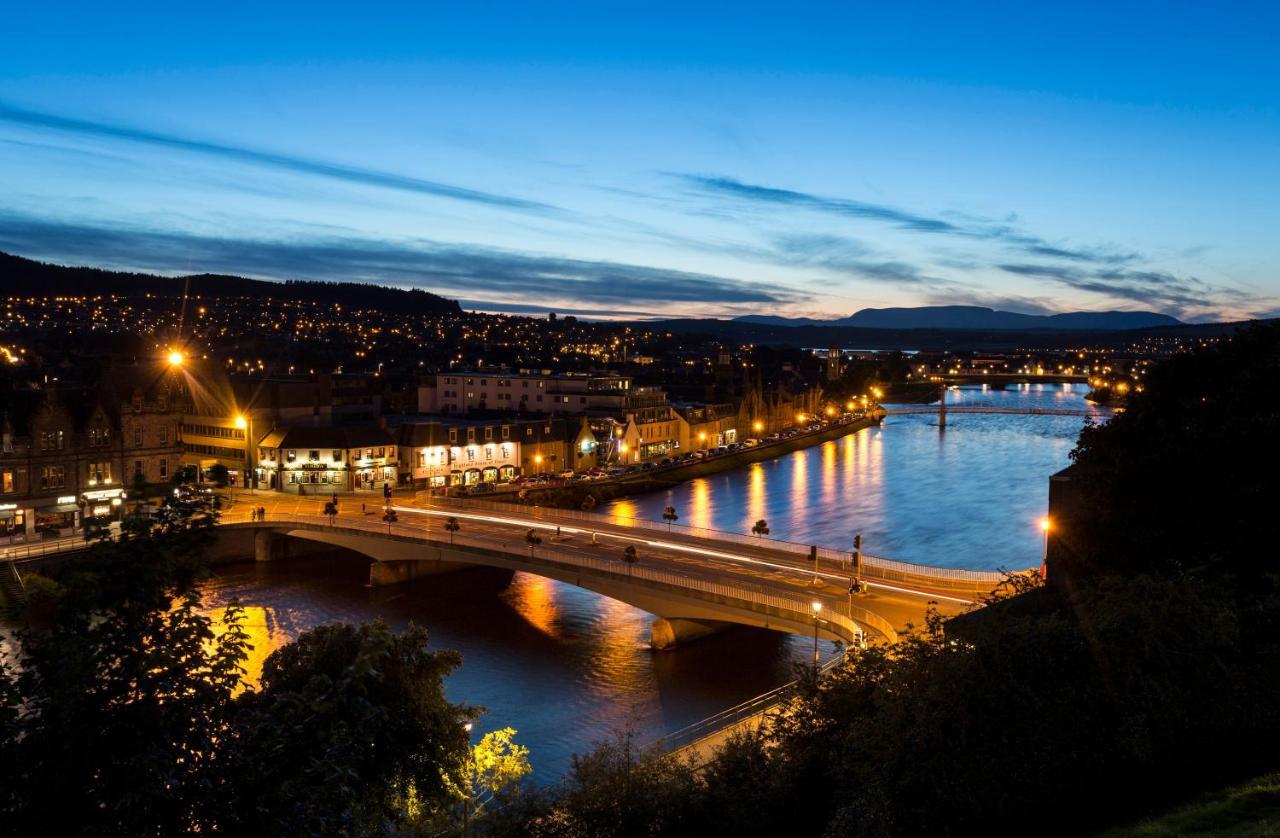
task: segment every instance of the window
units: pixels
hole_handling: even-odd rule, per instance
[[[336,463],[341,462],[342,458],[342,454],[341,450],[332,450],[332,461]]]
[[[493,431],[492,427],[486,427],[484,437],[487,440],[491,440],[493,437]]]
[[[386,448],[378,448],[378,458],[382,459],[386,457]]]
[[[12,470],[6,470],[0,473],[0,492],[5,493],[11,493],[16,490],[15,475]]]
[[[98,461],[88,463],[88,477],[90,485],[103,484],[111,482],[111,470],[109,461]]]
[[[388,448],[388,458],[396,458],[396,449],[393,445],[393,447]]]
[[[159,430],[159,443],[162,445],[168,445],[168,426],[161,426]]]
[[[41,476],[41,489],[47,489],[62,488],[65,484],[65,467],[60,465],[47,465],[42,467]]]
[[[160,459],[159,464],[159,477],[164,479],[168,477],[168,472],[167,459]]]
[[[135,477],[141,477],[143,473],[143,460],[135,460],[134,465],[135,465],[134,472]]]
[[[134,446],[142,446],[143,442],[143,433],[141,428],[134,428]]]
[[[288,450],[286,457],[287,461],[291,463],[296,460],[296,450]]]
[[[507,426],[503,426],[501,430],[501,435],[502,439],[509,439],[510,433],[510,428]]]
[[[64,446],[64,431],[60,430],[54,431],[41,432],[41,440],[40,444],[41,450],[62,450]]]
[[[449,428],[449,438],[450,442],[457,442],[457,428]]]
[[[105,446],[109,444],[109,433],[107,429],[103,427],[95,427],[90,429],[89,434],[89,446]]]
[[[313,461],[317,461],[321,458],[318,450],[310,450],[309,453],[309,460]]]

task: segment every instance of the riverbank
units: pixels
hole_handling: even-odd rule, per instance
[[[738,468],[749,464],[778,458],[799,450],[821,444],[878,424],[879,418],[863,416],[784,439],[773,441],[727,454],[649,472],[639,472],[611,480],[603,480],[542,489],[528,489],[518,495],[513,493],[488,495],[487,499],[554,507],[578,509],[629,496],[668,489],[695,479]]]

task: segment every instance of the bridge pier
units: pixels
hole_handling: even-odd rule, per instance
[[[259,529],[254,532],[254,556],[256,562],[263,562],[289,558],[289,538],[285,535],[269,529]]]
[[[651,646],[656,650],[665,650],[690,641],[701,638],[724,629],[732,624],[727,622],[707,620],[695,620],[680,618],[658,618],[653,621],[651,628]]]

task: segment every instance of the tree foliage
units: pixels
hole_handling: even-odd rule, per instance
[[[171,497],[156,518],[128,518],[117,541],[98,541],[39,596],[16,640],[17,656],[0,659],[0,815],[11,834],[172,835],[197,831],[242,834],[384,834],[413,825],[412,813],[453,813],[469,752],[464,724],[476,711],[446,701],[442,679],[461,663],[455,652],[428,651],[426,631],[416,627],[397,635],[382,624],[321,626],[269,655],[257,689],[243,681],[249,643],[238,604],[225,608],[219,632],[201,606],[197,583],[203,571],[200,559],[217,515],[201,492]]]

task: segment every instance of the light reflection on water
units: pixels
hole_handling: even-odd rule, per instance
[[[950,414],[945,431],[938,428],[937,414],[888,417],[881,428],[872,428],[773,460],[690,482],[667,491],[615,501],[602,510],[638,518],[659,519],[664,506],[674,505],[683,523],[744,534],[762,517],[769,523],[772,537],[849,550],[854,531],[864,532],[864,549],[873,555],[926,564],[984,569],[1029,567],[1039,562],[1041,536],[1036,524],[1046,509],[1049,474],[1064,468],[1084,420],[1075,416]],[[948,405],[1086,409],[1084,384],[1041,384],[1003,391],[971,386],[948,392]]]
[[[808,661],[811,647],[804,639],[748,629],[729,631],[659,655],[648,648],[650,614],[569,585],[530,575],[478,570],[385,588],[367,589],[367,562],[353,553],[273,563],[225,566],[204,587],[211,611],[235,596],[248,606],[248,628],[256,647],[251,664],[255,678],[268,651],[321,623],[383,621],[400,630],[412,621],[428,627],[433,647],[459,650],[465,664],[447,680],[450,699],[488,708],[477,733],[508,724],[518,729],[518,740],[531,747],[536,779],[553,782],[568,768],[570,755],[628,725],[643,742],[694,722],[790,680],[792,664]],[[855,527],[864,530],[869,552],[912,561],[972,567],[1027,567],[1038,562],[1039,542],[1034,520],[1044,512],[1048,475],[1064,466],[1082,420],[1068,417],[954,415],[940,434],[934,416],[892,417],[881,428],[862,431],[812,449],[686,484],[670,491],[614,502],[607,509],[660,520],[664,506],[675,505],[682,524],[745,532],[760,518],[767,519],[775,536],[845,548]],[[950,394],[950,403],[1082,407],[1084,389],[1078,385],[997,392],[970,390]]]

